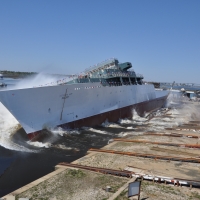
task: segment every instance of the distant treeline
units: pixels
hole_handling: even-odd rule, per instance
[[[11,77],[15,78],[28,76],[33,75],[38,73],[34,72],[25,72],[13,71],[1,70],[0,73],[1,74],[5,77]]]

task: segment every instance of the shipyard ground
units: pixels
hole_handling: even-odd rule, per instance
[[[131,172],[135,175],[143,177],[141,189],[140,199],[146,199],[150,200],[155,199],[173,199],[177,200],[184,199],[200,199],[200,123],[200,119],[198,115],[200,107],[200,103],[186,102],[191,112],[189,116],[187,111],[176,113],[176,109],[171,109],[153,118],[149,121],[145,120],[137,121],[137,127],[130,127],[130,123],[126,125],[130,132],[122,133],[118,140],[111,140],[108,145],[100,149],[89,149],[87,155],[71,163],[78,165],[77,168],[73,166],[67,165],[60,163],[55,167],[55,171],[15,191],[1,198],[7,200],[12,199],[27,198],[32,200],[47,199],[51,200],[94,199],[114,199],[123,200],[127,199],[127,183],[137,178],[130,178],[111,175],[97,172],[100,168],[108,169]],[[97,171],[80,169],[79,165],[99,168]],[[157,177],[165,177],[164,181],[157,179]],[[106,191],[107,186],[111,187],[110,192]],[[186,184],[177,183],[176,180],[182,181]],[[146,176],[155,178],[147,180]],[[163,122],[165,122],[165,126],[161,127]],[[131,199],[139,199],[136,196]],[[116,128],[113,125],[112,129]]]

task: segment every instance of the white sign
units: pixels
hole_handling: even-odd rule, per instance
[[[140,188],[141,182],[139,181],[134,181],[136,182],[129,183],[128,190],[128,197],[132,197],[133,196],[141,194],[140,193]]]

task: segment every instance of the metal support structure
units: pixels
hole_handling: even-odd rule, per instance
[[[123,171],[110,169],[103,168],[93,167],[81,165],[68,163],[67,162],[63,162],[58,164],[61,165],[71,167],[82,169],[93,171],[105,174],[109,174],[117,176],[127,177],[128,178],[132,178],[132,173],[127,171]]]
[[[127,139],[123,139],[119,138],[121,139],[112,139],[115,141],[128,142],[143,143],[156,144],[160,145],[173,146],[181,147],[196,148],[200,148],[200,145],[198,144],[183,144],[175,143],[159,142],[154,142],[146,140],[139,140]]]
[[[67,163],[68,162],[64,162],[57,164],[60,165],[75,168],[81,169],[88,170],[105,174],[108,174],[117,176],[121,176],[131,178],[128,184],[133,178],[134,180],[139,177],[143,179],[141,180],[150,180],[154,182],[158,182],[166,184],[173,184],[179,186],[183,186],[181,185],[189,186],[191,190],[193,186],[199,188],[200,186],[200,181],[183,179],[174,177],[165,177],[157,175],[151,175],[135,172],[131,170],[131,171],[126,169],[122,171],[118,170],[109,169],[96,167],[87,166],[75,164]],[[127,167],[131,167],[133,166],[129,166]],[[135,168],[134,166],[133,168]],[[140,169],[139,167],[138,169]]]
[[[200,138],[200,136],[195,135],[191,134],[185,134],[171,133],[170,134],[160,133],[146,132],[147,133],[143,133],[143,135],[150,135],[161,136],[176,137],[183,137],[194,138],[198,138],[196,139]]]
[[[200,158],[189,157],[185,158],[181,157],[167,156],[151,154],[145,154],[134,152],[127,152],[121,151],[109,150],[99,149],[95,149],[91,148],[93,149],[89,149],[89,151],[105,153],[117,154],[122,155],[132,156],[139,157],[154,159],[166,160],[173,161],[191,162],[194,163],[200,163]]]

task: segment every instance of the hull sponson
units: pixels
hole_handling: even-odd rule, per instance
[[[97,124],[92,122],[92,121],[96,121],[96,118],[101,121],[107,118],[109,120],[108,114],[113,116],[111,121],[116,121],[120,118],[127,117],[127,113],[131,112],[134,106],[139,113],[147,112],[159,107],[156,99],[165,99],[168,94],[168,91],[155,91],[153,85],[145,85],[111,86],[113,87],[103,86],[99,83],[80,83],[82,84],[59,85],[55,86],[10,90],[0,91],[0,100],[5,107],[7,108],[23,127],[27,134],[33,133],[48,128],[52,128],[60,125],[67,124],[71,127],[74,124],[81,124],[82,121],[91,121],[90,123],[82,124],[85,126],[92,124]],[[140,109],[136,108],[140,106]]]
[[[82,119],[72,122],[60,125],[57,127],[67,128],[71,128],[71,129],[84,127],[85,126],[91,127],[93,126],[100,125],[107,120],[110,122],[116,122],[120,119],[127,118],[132,118],[133,116],[133,109],[136,110],[139,115],[143,115],[145,112],[149,112],[161,108],[164,104],[166,100],[167,96],[163,96],[163,97],[158,98],[148,101],[136,104],[136,105],[129,106],[115,110],[107,112],[97,115]],[[40,134],[41,136],[42,131],[38,131],[33,133],[28,134],[28,138],[31,140],[37,140],[37,138]]]

